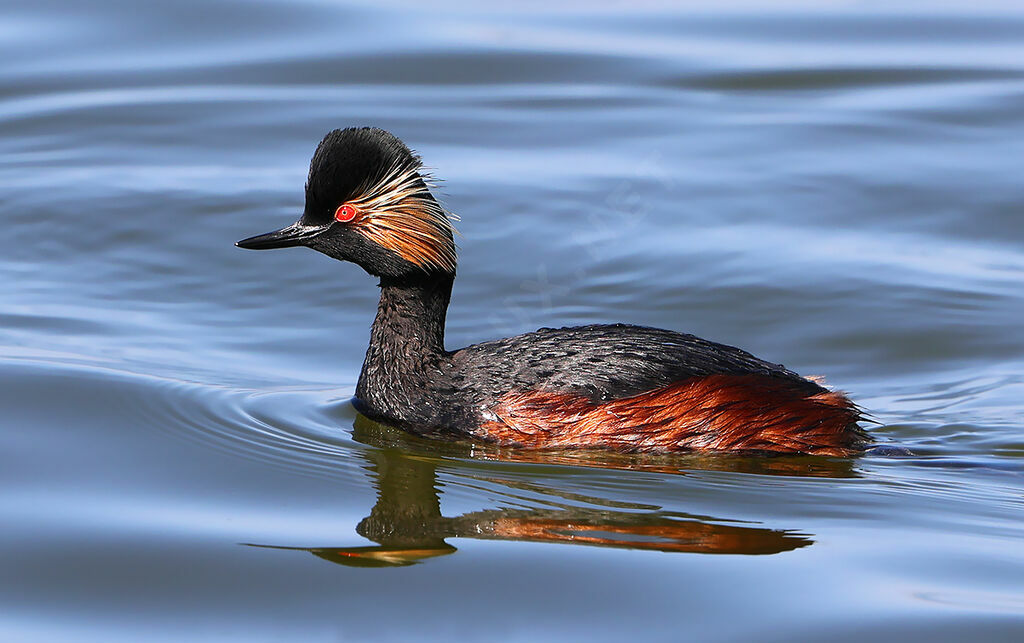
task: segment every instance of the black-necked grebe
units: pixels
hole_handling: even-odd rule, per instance
[[[423,434],[447,432],[506,445],[535,448],[607,448],[628,451],[748,451],[848,455],[862,447],[864,435],[857,425],[861,413],[846,396],[733,347],[666,330],[619,324],[547,329],[447,352],[444,345],[445,318],[457,266],[452,224],[423,178],[420,159],[392,134],[376,128],[350,128],[331,132],[320,143],[312,159],[301,220],[280,230],[239,241],[238,247],[256,249],[306,246],[340,260],[353,262],[380,279],[381,297],[356,391],[356,407],[367,416]]]

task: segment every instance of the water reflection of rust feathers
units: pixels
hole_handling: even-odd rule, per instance
[[[370,240],[397,253],[404,259],[425,269],[439,269],[453,274],[456,267],[456,252],[453,236],[452,216],[428,192],[429,177],[420,171],[419,162],[394,164],[382,177],[361,191],[363,195],[349,202],[363,213],[354,226]]]
[[[773,554],[811,545],[813,541],[803,535],[775,530],[670,519],[661,519],[649,524],[596,524],[568,519],[522,518],[503,517],[495,520],[490,531],[480,536],[541,542],[561,542],[575,544],[675,552],[714,554],[744,554],[748,555]]]
[[[800,453],[835,456],[847,456],[858,448],[863,437],[854,424],[860,419],[860,410],[841,393],[823,390],[809,394],[806,388],[792,381],[754,375],[713,375],[694,378],[627,398],[597,403],[580,396],[533,390],[508,393],[493,410],[499,421],[489,422],[485,427],[488,438],[509,445],[559,447],[602,447],[633,451],[684,451],[737,450]]]

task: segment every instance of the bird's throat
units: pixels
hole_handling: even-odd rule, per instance
[[[445,356],[444,337],[446,314],[450,299],[454,276],[433,274],[400,279],[382,278],[380,285],[381,295],[356,393],[357,397],[369,406],[389,415],[400,418],[409,412],[409,403],[431,385],[431,380],[439,375],[439,369]]]

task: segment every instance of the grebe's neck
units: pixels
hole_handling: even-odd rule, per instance
[[[454,276],[448,275],[431,275],[420,278],[409,278],[398,280],[391,278],[382,278],[380,283],[381,295],[375,320],[372,327],[370,345],[371,351],[375,347],[400,349],[390,355],[390,360],[434,356],[444,352],[444,333],[446,314],[450,300]]]
[[[386,412],[392,417],[403,418],[409,416],[411,403],[437,373],[438,362],[445,356],[444,333],[446,314],[450,300],[454,275],[434,274],[401,279],[382,278],[380,283],[381,293],[377,314],[371,330],[370,342],[356,391],[357,397],[377,410]]]

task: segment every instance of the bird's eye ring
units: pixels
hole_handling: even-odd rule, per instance
[[[335,221],[336,220],[343,223],[352,221],[357,215],[357,211],[355,207],[349,204],[343,204],[337,208],[334,214]]]

